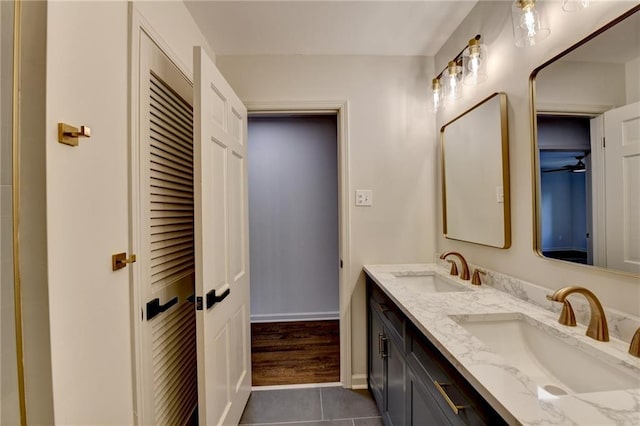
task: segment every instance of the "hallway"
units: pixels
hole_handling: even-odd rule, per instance
[[[378,426],[383,424],[377,408],[368,390],[351,390],[338,387],[321,387],[317,388],[300,388],[269,390],[253,390],[240,422],[241,425],[249,426],[268,425],[276,426],[283,425],[292,425],[313,426],[317,425],[336,426]]]

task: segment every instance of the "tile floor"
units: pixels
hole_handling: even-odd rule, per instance
[[[240,422],[241,425],[267,425],[276,426],[287,425],[314,426],[318,425],[331,426],[379,426],[383,425],[378,409],[368,390],[351,390],[340,387],[320,387],[314,388],[279,389],[275,390],[253,390]]]

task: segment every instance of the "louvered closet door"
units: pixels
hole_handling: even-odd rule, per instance
[[[148,37],[143,36],[141,42],[140,100],[141,110],[139,126],[141,130],[139,163],[140,180],[140,250],[138,260],[141,271],[141,351],[143,412],[141,417],[143,424],[166,425],[184,424],[190,417],[197,403],[195,308],[189,297],[194,294],[194,277],[193,140],[192,89],[189,82]]]
[[[194,183],[196,231],[196,292],[198,296],[197,325],[199,415],[200,425],[232,425],[238,423],[249,396],[251,384],[249,302],[248,202],[246,153],[247,124],[245,107],[203,50],[197,46],[194,50]]]

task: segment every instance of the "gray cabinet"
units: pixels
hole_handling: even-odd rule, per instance
[[[367,277],[368,323],[368,378],[369,386],[379,408],[384,422],[386,426],[417,425],[502,425],[506,423],[426,337],[413,325],[393,302],[371,279]]]
[[[399,337],[398,331],[389,319],[392,315],[386,305],[375,298],[370,299],[368,313],[368,339],[369,343],[368,354],[368,376],[369,386],[386,425],[401,426],[405,424],[405,380],[406,360],[404,354],[404,339]],[[404,328],[402,324],[402,335]]]

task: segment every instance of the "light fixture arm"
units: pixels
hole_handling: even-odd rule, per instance
[[[466,50],[468,46],[466,46],[453,58],[455,59],[451,60],[457,64],[461,61],[464,51]],[[434,78],[439,80],[447,69],[448,69],[448,66],[445,66],[442,70],[442,71]],[[477,33],[473,39],[478,40],[478,42],[481,38],[481,35]]]

